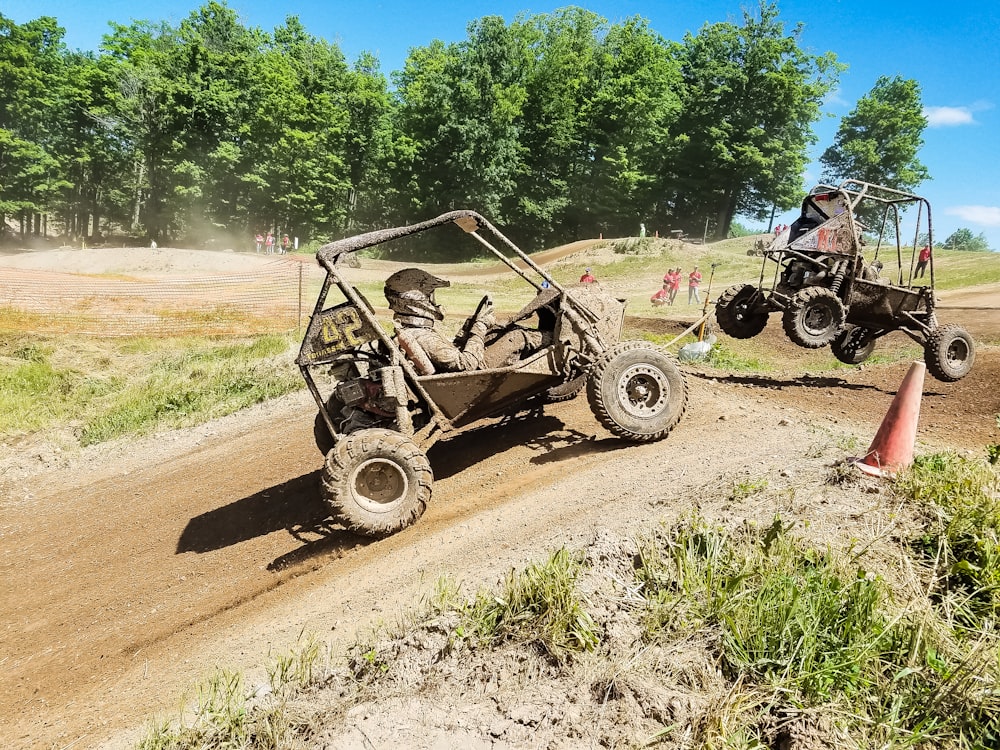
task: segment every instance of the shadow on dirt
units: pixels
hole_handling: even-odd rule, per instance
[[[593,441],[588,435],[567,427],[560,418],[545,413],[540,405],[529,410],[506,416],[498,422],[466,430],[453,438],[438,442],[429,449],[428,454],[436,479],[448,478],[478,463],[511,449],[523,446],[538,454],[529,460],[533,463],[548,463],[588,453],[610,450],[624,445],[617,440]]]
[[[284,531],[303,545],[280,556],[267,566],[273,572],[304,562],[317,555],[334,556],[372,540],[345,530],[330,518],[329,510],[322,501],[318,489],[320,472],[316,471],[284,482],[193,518],[188,523],[178,541],[176,553],[194,552],[202,554],[263,537],[274,532]]]
[[[862,391],[870,391],[884,393],[893,393],[875,385],[848,382],[842,378],[825,376],[813,376],[807,375],[795,377],[781,378],[763,376],[735,375],[728,375],[722,376],[690,371],[689,375],[707,380],[723,383],[739,385],[746,385],[768,389],[803,388],[830,389],[836,388],[840,389]]]

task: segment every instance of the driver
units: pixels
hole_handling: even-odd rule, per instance
[[[539,348],[543,343],[544,336],[539,332],[519,328],[503,333],[497,327],[491,303],[486,304],[465,322],[462,333],[454,340],[449,340],[434,328],[436,322],[443,320],[445,312],[434,300],[435,289],[450,286],[450,282],[416,268],[399,270],[386,280],[384,290],[402,346],[406,351],[408,342],[415,341],[427,356],[436,371],[466,371],[510,365],[530,350]],[[485,345],[487,338],[491,339],[490,346]]]

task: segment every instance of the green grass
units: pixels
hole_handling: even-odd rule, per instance
[[[465,611],[465,618],[471,630],[481,641],[491,645],[506,641],[511,641],[537,647],[554,659],[559,660],[574,652],[592,650],[599,642],[598,630],[586,610],[575,585],[581,562],[564,549],[559,549],[544,563],[531,565],[522,571],[508,574],[499,593],[481,591]]]
[[[897,493],[927,509],[925,530],[913,545],[934,568],[933,593],[947,619],[959,623],[964,627],[979,628],[995,621],[1000,614],[1000,476],[996,467],[987,461],[962,457],[951,452],[918,457],[911,468],[897,479],[895,486]]]
[[[130,435],[142,435],[158,429],[196,424],[302,388],[301,378],[291,362],[298,336],[289,334],[218,340],[199,338],[97,340],[9,336],[0,340],[0,440],[69,424],[82,446]]]
[[[829,550],[814,550],[795,538],[778,518],[767,529],[751,529],[734,534],[695,519],[644,542],[636,575],[646,598],[645,638],[652,643],[674,642],[700,632],[712,632],[721,668],[735,690],[748,696],[739,704],[741,715],[718,720],[714,727],[725,726],[728,737],[700,736],[702,746],[720,746],[755,747],[762,741],[761,727],[768,717],[785,710],[826,713],[837,717],[841,728],[863,747],[914,746],[970,748],[993,746],[1000,736],[1000,695],[995,689],[1000,673],[997,638],[987,629],[973,637],[939,627],[919,600],[901,605],[885,580],[864,567],[862,558]]]

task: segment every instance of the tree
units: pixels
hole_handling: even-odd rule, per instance
[[[915,80],[881,76],[871,91],[859,100],[853,111],[843,118],[833,143],[823,154],[820,160],[824,167],[823,180],[835,183],[845,179],[853,179],[882,185],[903,191],[911,192],[930,176],[928,171],[916,157],[923,144],[922,134],[927,123],[922,111],[919,85]]]
[[[816,140],[811,125],[819,118],[822,99],[835,86],[841,66],[831,52],[816,57],[799,48],[800,23],[789,35],[778,17],[778,7],[760,2],[757,16],[745,10],[742,27],[723,22],[703,27],[696,36],[686,35],[679,52],[682,69],[681,108],[666,154],[662,187],[674,225],[700,235],[707,220],[714,228],[713,237],[724,238],[736,213],[763,220],[775,204],[780,210],[793,207],[802,191],[801,175],[807,162],[807,147]]]
[[[0,14],[0,220],[13,213],[20,217],[22,234],[39,231],[41,214],[52,208],[56,199],[67,184],[63,176],[57,142],[58,125],[62,120],[65,91],[63,30],[52,17],[44,17],[19,25]]]
[[[939,247],[949,249],[965,251],[984,252],[991,249],[984,234],[975,235],[967,228],[959,228],[948,237],[944,242],[939,244]]]

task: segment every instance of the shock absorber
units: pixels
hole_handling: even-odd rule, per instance
[[[834,265],[834,278],[832,283],[830,289],[835,295],[839,297],[839,293],[844,280],[846,276],[847,265],[847,261],[841,260]]]

